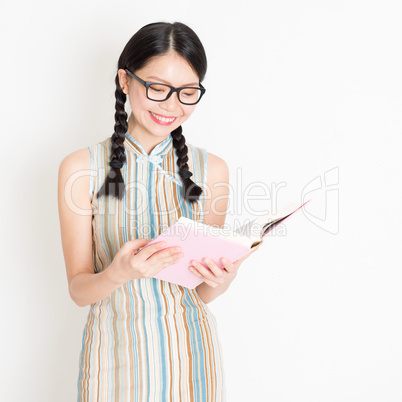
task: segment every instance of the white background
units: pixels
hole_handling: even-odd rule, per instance
[[[243,264],[230,290],[208,305],[217,318],[226,369],[228,402],[256,401],[279,402],[394,402],[402,400],[402,379],[401,168],[402,91],[401,10],[399,1],[193,1],[27,1],[11,2],[2,0],[0,7],[1,50],[1,231],[1,399],[8,402],[67,402],[75,400],[81,337],[88,309],[77,307],[69,297],[60,237],[57,204],[57,178],[59,163],[69,153],[96,143],[113,134],[114,82],[117,60],[126,42],[144,24],[160,20],[185,22],[197,32],[206,48],[209,67],[204,84],[208,92],[183,130],[187,141],[223,158],[229,165],[234,196],[226,222],[252,217],[241,198],[246,186],[260,181],[270,187],[282,182],[276,198],[278,205],[290,200],[301,201],[305,187],[313,180],[311,209],[290,219],[286,227],[286,236],[271,236],[259,250]],[[272,200],[254,202],[260,210],[271,206]],[[251,194],[265,194],[261,187]]]

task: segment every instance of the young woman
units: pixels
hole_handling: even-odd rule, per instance
[[[239,266],[252,252],[235,262],[222,260],[224,270],[211,261],[193,261],[190,270],[205,281],[193,290],[153,278],[157,272],[181,259],[180,247],[165,247],[162,242],[147,246],[145,245],[182,216],[211,225],[220,227],[224,224],[228,199],[228,167],[222,159],[186,142],[182,132],[182,125],[190,116],[206,91],[201,83],[206,73],[207,61],[203,46],[195,33],[186,24],[155,23],[144,26],[129,40],[117,62],[114,135],[97,144],[77,151],[64,158],[59,169],[59,210],[63,249],[71,298],[80,306],[91,305],[83,335],[78,386],[78,401],[225,401],[225,381],[221,350],[215,318],[206,305],[225,291],[236,276]],[[124,109],[128,98],[132,111],[129,116]]]

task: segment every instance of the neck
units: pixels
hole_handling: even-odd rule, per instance
[[[136,127],[135,120],[133,115],[131,112],[128,122],[128,134],[141,144],[145,152],[149,155],[156,146],[168,138],[168,137],[163,138],[154,136],[148,133],[140,131]]]

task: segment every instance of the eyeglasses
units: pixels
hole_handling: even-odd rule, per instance
[[[186,87],[176,88],[172,86],[166,84],[151,82],[147,82],[143,80],[127,69],[125,70],[128,74],[142,84],[146,89],[146,95],[148,99],[158,102],[162,102],[170,98],[173,93],[177,91],[178,98],[181,103],[185,105],[195,105],[200,101],[206,90],[200,83],[198,87]]]

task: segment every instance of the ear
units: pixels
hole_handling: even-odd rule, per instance
[[[124,69],[119,69],[118,72],[119,82],[124,94],[128,95],[129,91],[129,81],[130,83],[129,77]]]

